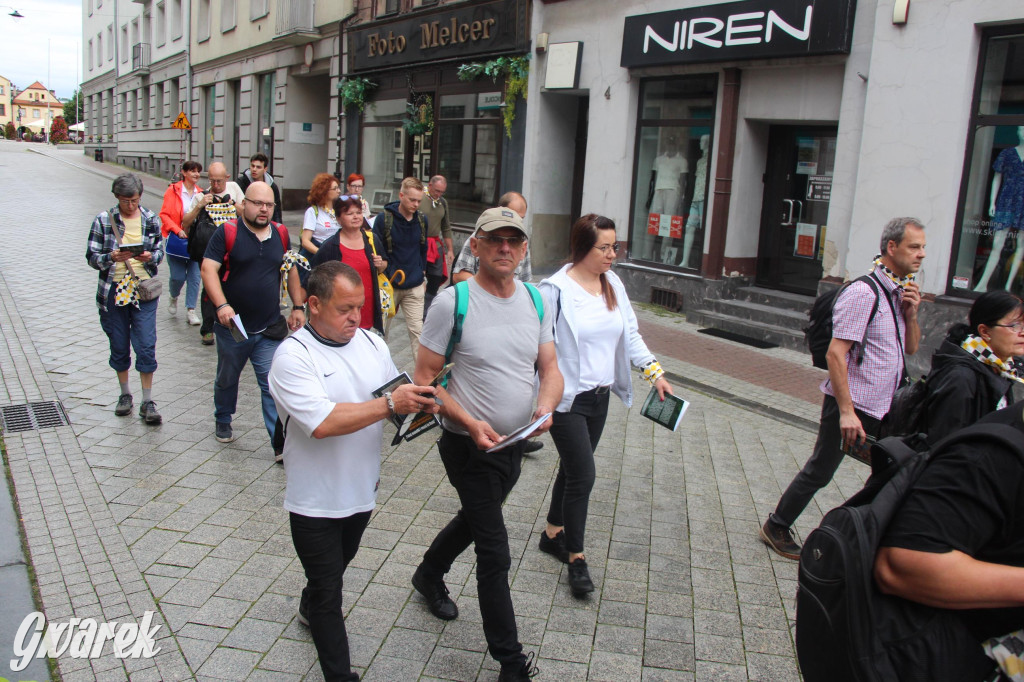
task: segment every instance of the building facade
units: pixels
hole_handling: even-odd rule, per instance
[[[40,82],[36,81],[28,87],[13,94],[11,102],[11,109],[16,128],[20,135],[26,132],[37,133],[48,131],[54,118],[63,115],[63,103]],[[8,81],[8,92],[11,86]]]
[[[98,148],[105,157],[141,171],[169,177],[179,168],[187,150],[185,134],[169,126],[184,109],[182,104],[188,101],[188,0],[146,0],[142,2],[127,2],[123,0],[84,0],[83,5],[83,59],[85,80],[82,84],[83,119],[87,123],[86,154],[94,154]]]
[[[524,184],[531,196],[534,262],[551,265],[565,257],[568,226],[580,211],[612,216],[626,251],[617,268],[636,300],[668,301],[702,324],[794,346],[801,345],[806,310],[819,289],[869,271],[883,225],[894,216],[915,215],[928,226],[928,254],[920,282],[926,298],[922,316],[928,346],[936,346],[950,322],[962,320],[975,293],[994,286],[1020,293],[1024,275],[1019,266],[1024,247],[1017,230],[1024,225],[1024,161],[1024,44],[1024,5],[1014,1],[915,3],[908,17],[905,4],[872,1],[752,0],[715,4],[694,0],[652,0],[639,7],[610,0],[539,0],[532,5],[536,56],[531,73]],[[917,364],[927,366],[928,353],[918,353]]]
[[[12,84],[6,77],[0,76],[0,127],[6,126],[7,122],[13,122],[14,118],[12,110]]]

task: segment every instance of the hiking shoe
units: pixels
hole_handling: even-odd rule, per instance
[[[550,538],[542,528],[538,545],[541,551],[553,556],[563,563],[569,563],[569,554],[565,546],[565,538],[564,531],[560,531],[554,538]]]
[[[202,322],[200,318],[197,314],[194,308],[189,308],[186,315],[188,325],[193,326],[199,326]]]
[[[538,451],[543,448],[543,442],[538,439],[529,439],[524,443],[522,451],[524,455],[532,454]]]
[[[763,526],[760,532],[760,539],[779,555],[792,560],[800,560],[801,545],[797,543],[791,529],[768,519]]]
[[[114,411],[115,415],[120,416],[126,416],[131,413],[133,406],[133,399],[131,393],[126,393],[120,395],[117,405]]]
[[[524,662],[520,664],[515,664],[511,666],[502,666],[498,681],[501,682],[527,682],[532,678],[538,675],[539,671],[534,660],[534,652],[529,652]]]
[[[168,313],[172,316],[176,315],[177,309],[177,297],[171,297],[168,306]]]
[[[157,425],[162,423],[162,417],[157,411],[156,406],[154,401],[150,400],[143,403],[140,407],[139,415],[147,425]]]
[[[234,438],[230,423],[221,423],[216,423],[215,435],[217,442],[228,443],[233,442]]]
[[[449,597],[449,591],[443,580],[432,581],[428,579],[421,564],[416,570],[412,578],[412,585],[425,599],[431,613],[437,618],[448,621],[458,617],[458,608],[454,601]]]
[[[201,340],[202,345],[213,345],[215,341],[215,335],[211,332],[202,335]]]
[[[571,592],[576,597],[580,597],[594,591],[594,586],[589,574],[588,566],[584,558],[580,557],[568,564],[568,580]]]

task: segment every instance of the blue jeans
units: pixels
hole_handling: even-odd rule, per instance
[[[169,293],[172,298],[177,298],[184,284],[186,288],[186,297],[185,308],[190,309],[196,308],[201,284],[200,271],[200,266],[198,262],[169,255],[166,260],[170,268],[170,282]]]
[[[247,362],[251,361],[261,391],[262,411],[266,429],[272,439],[278,416],[275,403],[269,391],[268,377],[274,353],[281,341],[268,339],[260,333],[250,334],[248,339],[236,343],[228,329],[219,323],[214,323],[218,360],[214,388],[215,422],[230,424],[236,408],[239,378]]]
[[[140,303],[139,309],[132,306],[115,306],[115,287],[111,286],[107,300],[107,312],[100,311],[101,327],[108,337],[110,349],[109,366],[118,372],[128,370],[131,366],[131,354],[129,350],[134,349],[136,358],[135,369],[141,373],[151,373],[158,369],[155,352],[156,338],[156,314],[158,299]]]

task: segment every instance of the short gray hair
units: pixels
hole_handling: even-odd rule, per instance
[[[894,241],[898,246],[904,237],[906,226],[911,225],[921,229],[925,229],[923,223],[919,219],[912,217],[898,217],[890,220],[885,226],[882,233],[880,241],[880,253],[885,256],[889,241]]]
[[[143,190],[143,184],[141,178],[135,174],[131,173],[124,173],[115,178],[112,185],[112,192],[115,196],[122,197],[131,197],[137,194],[141,197]]]

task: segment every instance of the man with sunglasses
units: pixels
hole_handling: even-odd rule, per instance
[[[274,194],[270,186],[262,182],[254,182],[246,189],[241,218],[237,221],[229,221],[217,228],[210,240],[201,267],[203,284],[216,313],[217,322],[214,326],[218,359],[214,388],[215,436],[219,442],[226,443],[235,440],[231,424],[236,407],[239,377],[247,362],[251,361],[261,392],[263,419],[272,440],[278,412],[269,390],[268,377],[274,352],[290,330],[297,330],[306,322],[297,268],[290,268],[288,292],[294,306],[286,323],[280,312],[281,267],[290,246],[287,229],[271,220],[275,205]],[[237,329],[236,313],[245,331]],[[281,462],[281,454],[275,451],[275,460]]]
[[[472,252],[468,238],[464,243],[452,267],[452,284],[469,279],[479,270],[479,262]],[[517,192],[511,191],[505,193],[499,200],[498,206],[508,208],[515,212],[521,219],[525,220],[527,209],[527,203],[525,197]],[[530,254],[528,248],[515,272],[515,276],[523,282],[529,282],[532,278],[532,272]]]
[[[457,617],[458,609],[443,580],[456,558],[474,543],[477,560],[477,592],[485,636],[491,656],[501,665],[500,681],[526,681],[536,673],[519,640],[508,580],[511,561],[507,533],[502,514],[502,504],[520,476],[523,440],[491,453],[485,452],[521,426],[551,413],[560,398],[564,384],[557,365],[552,333],[552,314],[539,315],[530,291],[513,276],[527,249],[527,234],[518,215],[507,207],[488,209],[478,218],[471,248],[480,265],[477,274],[468,281],[468,303],[460,338],[448,349],[453,332],[456,306],[454,286],[440,292],[432,305],[423,328],[415,372],[415,384],[426,386],[441,369],[449,352],[452,367],[447,388],[439,388],[443,433],[437,445],[449,480],[458,493],[461,509],[433,541],[412,579],[413,586],[425,598],[432,614],[446,621]],[[540,379],[536,409],[533,405],[535,366]],[[546,418],[538,432],[547,431],[552,421]]]

